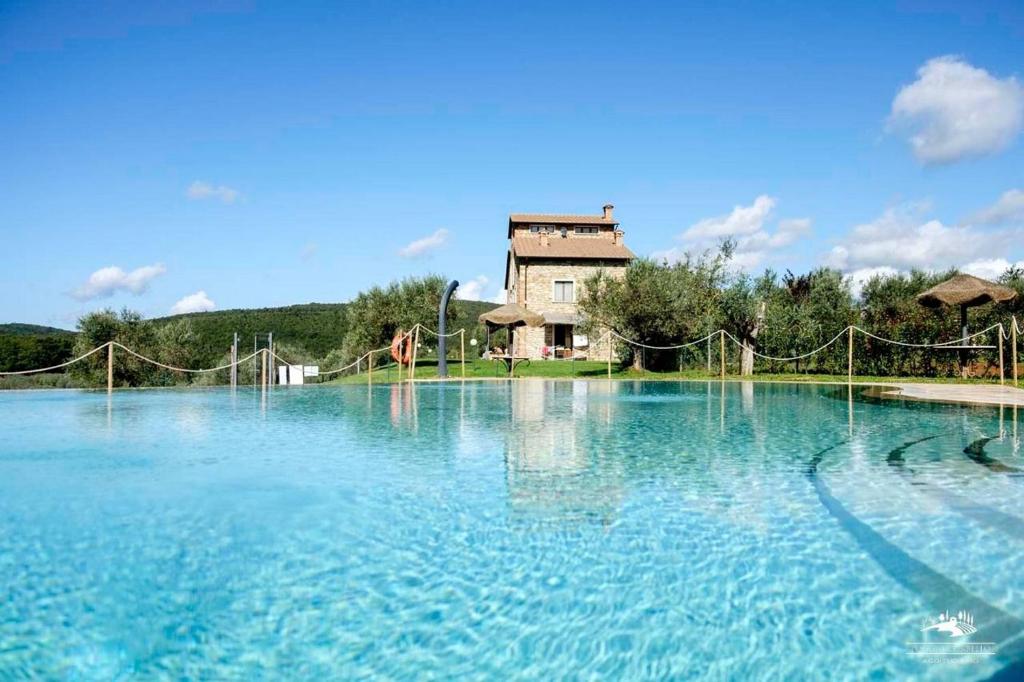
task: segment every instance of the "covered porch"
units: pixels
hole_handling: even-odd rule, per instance
[[[578,331],[578,321],[576,315],[572,313],[543,313],[544,323],[543,327],[544,339],[543,345],[540,350],[542,359],[558,360],[586,359],[590,350],[588,337]]]

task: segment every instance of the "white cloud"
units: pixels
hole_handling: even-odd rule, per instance
[[[456,292],[456,297],[462,300],[468,300],[485,301],[494,303],[505,304],[507,295],[504,289],[499,290],[494,294],[489,296],[487,292],[490,288],[490,281],[488,277],[484,275],[480,275],[466,282],[461,283]]]
[[[104,267],[92,273],[86,282],[73,291],[71,295],[75,298],[82,301],[109,297],[120,290],[137,295],[144,293],[149,287],[152,280],[166,272],[165,266],[158,263],[137,268],[129,272],[125,272],[122,268],[115,266]]]
[[[404,258],[416,258],[421,257],[443,246],[448,240],[449,234],[448,230],[442,228],[427,236],[413,241],[408,244],[399,250],[398,254]]]
[[[986,259],[982,258],[956,267],[959,271],[985,279],[995,281],[1010,267],[1024,268],[1024,260],[1012,263],[1003,258]],[[851,282],[854,296],[859,297],[868,281],[877,276],[886,277],[903,274],[907,272],[890,266],[877,266],[857,269],[847,274]]]
[[[227,204],[233,203],[241,197],[241,193],[236,189],[223,185],[214,186],[206,182],[196,180],[186,189],[186,196],[191,200],[198,200],[215,199]]]
[[[780,220],[774,233],[761,230],[750,235],[736,239],[736,253],[759,253],[763,255],[769,250],[781,248],[796,242],[799,238],[811,234],[812,221],[806,218]]]
[[[456,293],[457,298],[465,300],[483,300],[484,291],[489,282],[489,278],[483,275],[480,275],[469,281],[460,284]]]
[[[702,240],[710,238],[721,238],[742,235],[749,235],[760,231],[766,219],[773,209],[776,203],[775,199],[766,195],[759,195],[750,206],[735,206],[729,214],[701,220],[689,227],[682,235],[683,240]]]
[[[1013,264],[1004,258],[992,258],[986,259],[982,258],[973,261],[962,266],[961,270],[974,276],[989,280],[996,280],[1011,267],[1024,268],[1024,259]]]
[[[679,236],[682,246],[654,252],[650,255],[656,260],[679,261],[688,253],[697,253],[716,248],[718,242],[727,238],[734,240],[736,246],[730,266],[738,270],[750,270],[758,267],[776,250],[790,245],[811,232],[812,222],[809,218],[793,218],[779,220],[774,231],[769,231],[766,226],[777,202],[775,198],[765,195],[759,195],[750,206],[735,206],[729,214],[700,220],[689,227]]]
[[[189,313],[210,311],[215,309],[215,302],[208,297],[205,291],[201,290],[192,294],[185,296],[175,303],[170,310],[170,314],[175,315]]]
[[[960,264],[969,259],[977,258],[1009,245],[1008,235],[983,233],[971,226],[948,226],[935,219],[925,219],[927,204],[911,203],[888,209],[873,221],[855,227],[843,242],[833,248],[825,262],[830,266],[849,271],[880,266],[887,266],[905,269],[916,268],[935,270]]]
[[[1020,230],[986,230],[973,225],[949,226],[927,215],[930,207],[927,203],[907,203],[889,209],[873,221],[854,227],[842,242],[836,245],[824,260],[826,265],[845,271],[852,281],[854,293],[859,295],[864,285],[874,276],[890,276],[916,269],[933,272],[954,268],[987,279],[996,279],[1011,266],[1024,267],[1024,261],[1012,262],[1004,257],[991,255],[1019,250]]]
[[[855,270],[848,275],[850,279],[854,296],[859,297],[868,281],[877,276],[886,277],[899,274],[898,270],[889,266],[877,266],[873,267],[862,268]]]
[[[1017,223],[1024,224],[1024,190],[1016,189],[1010,189],[1001,195],[996,203],[980,211],[969,219],[975,223],[996,225],[1000,224]]]
[[[917,71],[918,79],[900,89],[892,103],[888,129],[905,133],[915,156],[924,164],[950,163],[964,158],[995,153],[1007,148],[1024,124],[1024,88],[1013,76],[1001,80],[955,56],[944,56],[929,60]]]
[[[503,305],[507,303],[507,290],[502,289],[493,296],[486,300],[489,302],[498,304]]]

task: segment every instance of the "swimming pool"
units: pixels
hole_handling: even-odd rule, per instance
[[[1014,411],[874,399],[843,387],[770,384],[522,381],[409,385],[275,388],[265,398],[250,390],[150,390],[101,393],[62,391],[0,393],[0,677],[128,678],[134,675],[200,678],[318,677],[653,678],[879,678],[974,679],[1019,674],[1024,652],[1024,464]],[[978,632],[957,638],[928,626],[943,614],[971,613]]]

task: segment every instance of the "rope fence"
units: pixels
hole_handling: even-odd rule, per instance
[[[774,362],[792,362],[813,357],[837,343],[845,334],[848,338],[848,377],[853,378],[853,355],[854,331],[874,340],[897,346],[918,349],[959,350],[985,350],[998,348],[1000,385],[1005,383],[1003,339],[1011,340],[1011,362],[1014,387],[1018,385],[1017,336],[1024,331],[1014,316],[1010,324],[1010,332],[1006,332],[1003,323],[996,323],[983,330],[953,340],[934,343],[913,343],[882,337],[854,325],[849,325],[824,344],[813,350],[799,355],[785,357],[773,356],[761,353],[744,343],[727,330],[720,329],[694,341],[674,345],[662,346],[647,344],[630,339],[613,330],[599,338],[599,343],[610,335],[633,347],[655,350],[675,350],[689,347],[706,342],[716,336],[720,337],[721,377],[725,377],[725,355],[724,342],[726,337],[743,352],[755,357]],[[969,342],[996,330],[997,346],[974,345]],[[608,360],[608,376],[611,377],[611,351]]]
[[[844,335],[848,337],[848,378],[853,379],[854,339],[856,333],[883,343],[911,349],[967,350],[998,349],[1000,385],[1005,382],[1004,353],[1003,340],[1010,340],[1013,385],[1018,386],[1017,348],[1019,335],[1024,333],[1024,325],[1014,316],[1007,327],[998,322],[983,330],[953,340],[934,343],[915,343],[885,338],[854,325],[849,325],[824,344],[807,353],[786,357],[773,356],[758,352],[725,329],[720,329],[693,341],[672,345],[653,345],[630,339],[615,330],[609,330],[600,336],[595,346],[616,339],[628,346],[657,351],[680,350],[711,342],[717,335],[719,339],[720,375],[725,378],[725,339],[727,338],[744,353],[771,362],[794,362],[815,356],[838,343]],[[225,364],[208,368],[190,368],[173,366],[146,356],[116,341],[109,341],[85,353],[60,364],[36,369],[0,372],[0,377],[29,375],[50,372],[71,366],[107,349],[107,388],[112,391],[114,354],[116,348],[142,361],[169,371],[191,374],[206,374],[230,369],[261,356],[261,384],[265,386],[274,383],[268,372],[273,368],[272,359],[289,366],[295,366],[270,348],[259,349],[244,357]],[[419,323],[398,337],[398,346],[410,354],[406,344],[411,344],[411,357],[406,368],[401,360],[397,362],[399,381],[403,380],[403,367],[408,381],[414,380],[421,331],[439,337],[452,338],[459,335],[461,343],[459,360],[463,379],[465,375],[465,329],[460,329],[443,335]],[[342,367],[320,372],[321,377],[332,376],[356,368],[357,373],[366,365],[368,383],[372,383],[376,354],[390,352],[393,344],[365,352],[354,361]],[[997,346],[974,345],[969,342],[996,331]],[[607,361],[608,378],[612,375],[612,350],[609,346]],[[377,370],[391,368],[389,363]]]
[[[194,369],[177,367],[165,364],[140,354],[133,350],[116,341],[112,341],[92,351],[98,350],[106,346],[111,346],[119,348],[141,360],[167,370],[185,373],[208,373],[225,370],[250,360],[267,349],[258,350],[243,358],[227,364],[210,368]],[[82,355],[76,361],[87,356]]]

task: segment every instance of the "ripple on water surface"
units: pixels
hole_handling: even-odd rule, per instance
[[[189,677],[564,677],[769,679],[846,678],[983,679],[1024,659],[1011,638],[1024,628],[1023,478],[984,463],[982,456],[1023,468],[1015,412],[861,399],[831,387],[737,384],[524,381],[453,385],[278,388],[264,400],[252,390],[136,391],[119,393],[41,392],[0,394],[0,555],[0,678],[108,679],[129,675]],[[908,654],[908,642],[946,643],[920,630],[924,619],[969,607],[998,621],[977,633],[997,637],[998,655],[933,661]],[[993,438],[970,457],[963,450],[980,438]]]

